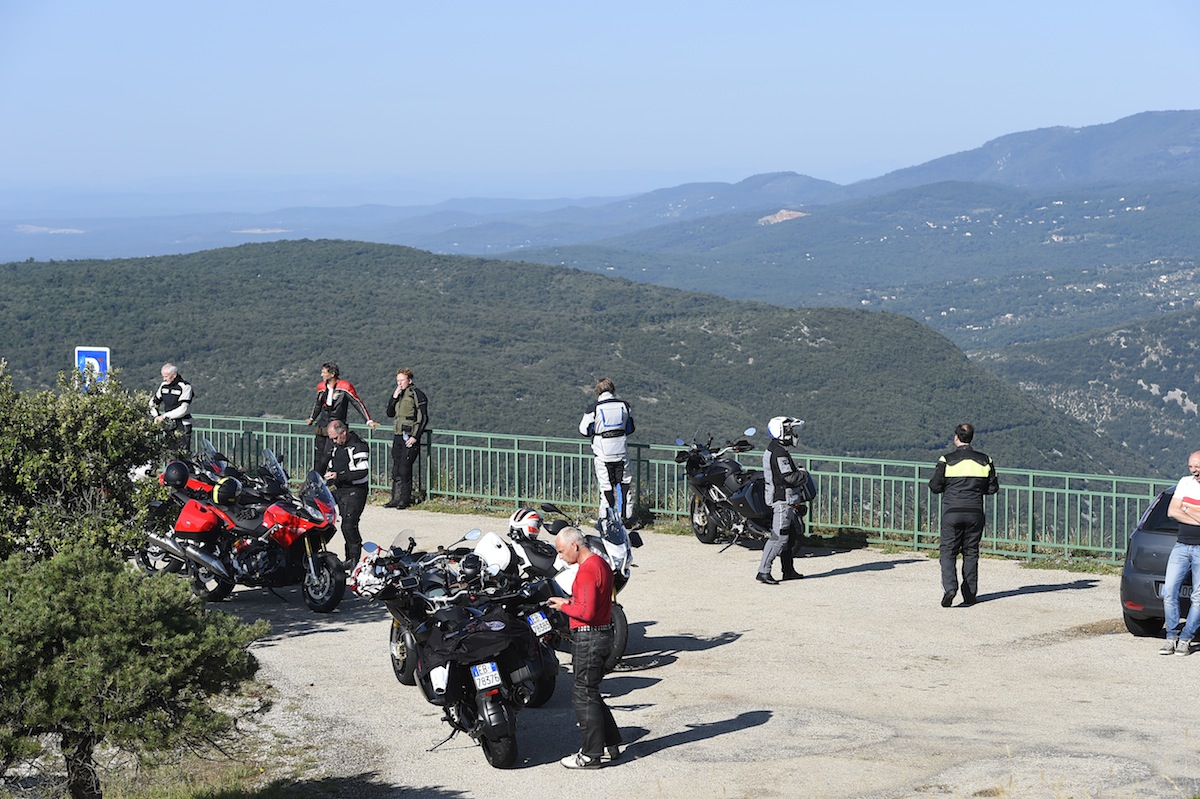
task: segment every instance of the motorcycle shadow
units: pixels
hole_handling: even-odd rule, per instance
[[[819,537],[805,536],[795,553],[796,558],[811,558],[838,555],[861,549],[867,548],[865,542],[861,545],[840,539],[830,540]],[[727,539],[717,542],[722,544],[722,551],[735,545],[743,549],[754,551],[760,551],[765,547],[766,539],[760,538],[740,538],[734,541]]]
[[[629,645],[625,655],[614,670],[613,674],[654,669],[673,664],[678,660],[681,653],[704,651],[735,642],[742,636],[741,632],[724,632],[712,637],[705,637],[683,634],[656,636],[646,635],[647,628],[654,626],[656,621],[642,621],[629,624]]]
[[[557,763],[560,758],[578,749],[579,734],[572,702],[573,678],[569,668],[562,666],[554,695],[550,702],[540,708],[523,710],[520,716],[520,760],[516,768],[528,768]],[[626,715],[652,705],[644,703],[612,701],[616,699],[626,699],[640,690],[651,687],[661,681],[656,677],[623,676],[615,672],[605,677],[601,683],[600,690],[621,731],[624,748],[648,735],[647,729],[626,724]]]
[[[277,588],[272,592],[262,588],[239,587],[225,600],[208,607],[229,613],[249,622],[265,619],[271,626],[270,632],[259,641],[265,642],[317,633],[326,633],[365,623],[375,624],[390,618],[386,607],[381,603],[363,600],[349,593],[332,613],[315,613],[307,607],[300,586],[290,586],[285,588]]]

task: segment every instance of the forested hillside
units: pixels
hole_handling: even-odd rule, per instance
[[[1009,347],[980,353],[981,363],[1021,387],[1038,400],[1049,403],[1117,441],[1128,442],[1148,462],[1161,471],[1183,473],[1189,453],[1200,448],[1200,436],[1196,435],[1200,382],[1200,312],[1192,308],[1100,330],[1049,341]]]
[[[563,268],[435,255],[409,248],[339,241],[303,241],[256,245],[149,259],[8,264],[1,268],[6,289],[0,300],[0,354],[8,360],[18,386],[48,384],[57,370],[70,367],[74,345],[110,346],[127,384],[154,387],[161,362],[172,360],[196,387],[198,413],[306,417],[322,360],[336,359],[380,417],[397,367],[410,366],[430,398],[434,427],[572,437],[596,378],[608,374],[635,408],[639,440],[660,443],[709,431],[723,437],[786,412],[808,420],[800,449],[818,453],[929,461],[944,448],[954,423],[966,419],[978,425],[981,445],[1005,466],[1141,474],[1147,468],[1116,441],[1037,403],[969,361],[949,340],[900,315],[828,308],[786,309],[655,287]]]

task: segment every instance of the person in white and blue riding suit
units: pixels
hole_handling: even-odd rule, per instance
[[[597,400],[594,406],[582,417],[579,427],[580,434],[592,438],[595,469],[603,499],[602,509],[610,507],[615,509],[627,525],[632,520],[633,512],[632,479],[627,446],[627,436],[635,431],[634,418],[629,404],[615,396],[615,385],[609,377],[603,377],[595,385]]]
[[[764,548],[756,580],[774,586],[780,582],[771,576],[772,564],[777,556],[781,561],[783,580],[800,579],[804,576],[794,569],[791,535],[800,531],[793,529],[797,518],[795,507],[799,500],[798,486],[808,477],[795,463],[787,448],[797,442],[796,433],[803,425],[804,421],[788,416],[777,416],[768,421],[768,432],[771,439],[763,457],[763,470],[765,481],[764,497],[773,509],[772,530]]]

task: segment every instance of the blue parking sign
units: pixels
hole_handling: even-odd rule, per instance
[[[98,380],[105,380],[110,367],[110,349],[106,347],[96,347],[76,346],[75,351],[75,363],[77,370],[84,374],[88,372],[89,368],[94,370]]]

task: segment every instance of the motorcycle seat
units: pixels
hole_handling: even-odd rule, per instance
[[[554,564],[558,553],[549,545],[537,540],[523,542],[522,546],[530,563],[530,570],[544,577],[552,577],[555,573]]]

